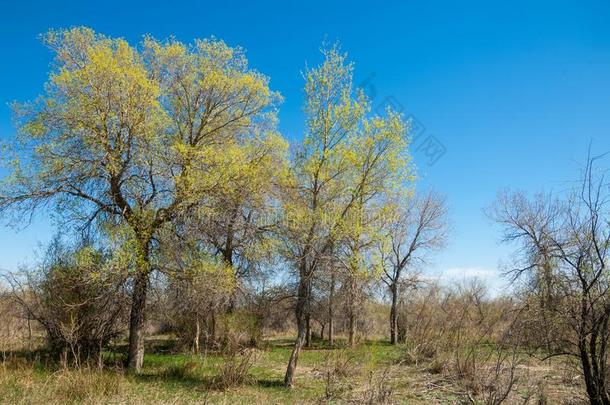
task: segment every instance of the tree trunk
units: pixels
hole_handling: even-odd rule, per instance
[[[199,346],[200,338],[200,320],[198,314],[196,317],[195,328],[195,332],[193,342],[193,351],[196,355],[200,353],[200,344]]]
[[[321,323],[320,335],[320,339],[323,340],[324,338],[325,323]]]
[[[348,318],[348,328],[349,326],[348,343],[349,347],[355,347],[356,323],[356,313],[357,293],[358,295],[357,287],[357,283],[354,275],[353,274],[350,276],[349,287]]]
[[[235,299],[234,292],[231,292],[230,295],[226,313],[229,315],[234,314],[235,310]]]
[[[355,343],[355,315],[352,310],[351,312],[350,310],[349,319],[349,334],[348,343],[350,347],[354,347]]]
[[[329,297],[329,306],[328,311],[329,319],[329,328],[328,332],[329,340],[329,346],[332,347],[334,346],[334,302],[335,280],[335,275],[334,270],[331,274],[331,281]]]
[[[98,370],[102,370],[104,365],[103,352],[102,342],[100,340],[97,350],[98,368]]]
[[[312,347],[311,346],[312,334],[311,325],[311,321],[310,314],[307,314],[306,319],[306,341],[305,346],[308,348]]]
[[[216,311],[217,310],[213,309],[211,315],[210,335],[210,338],[213,345],[216,341],[216,323],[217,325],[216,316]]]
[[[398,294],[397,293],[397,287],[396,283],[393,283],[390,289],[392,302],[391,302],[390,325],[390,342],[393,346],[397,343],[398,321],[397,298]]]
[[[404,322],[402,325],[399,321],[397,328],[397,342],[399,343],[403,343],[403,345],[406,341],[407,331],[405,327]]]
[[[596,362],[598,361],[594,353],[592,353],[586,348],[585,337],[581,337],[579,344],[579,348],[581,363],[587,394],[592,405],[610,405],[610,396],[609,396],[605,386],[605,376],[599,375]],[[592,341],[590,345],[592,350],[596,345]]]
[[[294,375],[297,365],[299,355],[305,341],[307,332],[307,317],[309,313],[309,309],[310,275],[305,271],[301,269],[295,312],[297,324],[297,335],[289,361],[285,375],[284,382],[285,387],[290,388],[294,388]]]
[[[135,277],[132,295],[132,301],[130,314],[129,331],[129,344],[127,365],[128,369],[137,373],[141,371],[144,355],[145,315],[146,303],[149,278],[149,273],[148,266],[144,269],[139,269]]]
[[[29,313],[27,318],[28,336],[28,351],[31,352],[33,347],[32,342],[32,336],[31,319]]]

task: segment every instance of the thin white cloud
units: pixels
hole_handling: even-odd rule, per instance
[[[496,269],[481,267],[452,267],[444,270],[440,270],[432,274],[425,275],[425,278],[431,282],[437,282],[445,286],[461,285],[463,283],[475,279],[480,280],[488,289],[489,296],[493,298],[500,295],[507,290],[507,286],[501,275]]]
[[[441,273],[441,278],[452,279],[459,279],[478,278],[482,279],[498,277],[498,273],[494,270],[485,268],[477,267],[453,267],[455,268],[450,268]]]

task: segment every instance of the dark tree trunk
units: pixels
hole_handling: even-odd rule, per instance
[[[592,405],[610,405],[610,397],[606,387],[606,349],[608,320],[608,314],[603,314],[602,319],[596,320],[591,331],[587,326],[587,320],[591,315],[588,311],[590,307],[589,302],[584,296],[581,302],[581,322],[579,330],[579,335],[578,346],[584,380],[587,393],[589,400]]]
[[[355,344],[355,318],[353,313],[352,311],[349,315],[349,330],[348,345],[352,348]]]
[[[356,317],[353,311],[350,311],[349,318],[349,330],[348,345],[353,348],[356,343]]]
[[[584,380],[586,389],[591,405],[605,405],[600,396],[599,387],[598,387],[592,372],[589,357],[583,343],[580,349],[580,357]]]
[[[145,316],[147,293],[149,281],[149,270],[147,264],[144,269],[139,269],[135,277],[132,295],[132,301],[130,314],[129,331],[129,341],[127,365],[128,369],[137,373],[141,371],[144,355],[145,321]]]
[[[31,352],[32,350],[32,334],[31,319],[29,313],[27,318],[28,336],[28,351]]]
[[[306,269],[302,268],[301,271],[297,295],[297,301],[295,311],[297,326],[297,335],[288,364],[284,380],[284,385],[289,388],[294,387],[294,375],[297,365],[299,354],[305,342],[307,331],[307,318],[309,314],[309,296],[311,279],[310,274]]]
[[[356,324],[356,311],[357,295],[358,293],[357,289],[358,287],[355,279],[353,275],[351,275],[349,283],[349,291],[348,314],[348,344],[351,348],[355,346]]]
[[[329,346],[332,347],[334,346],[334,302],[335,280],[334,270],[331,274],[331,281],[329,297],[329,306],[328,310],[329,320],[329,327],[328,332]]]
[[[205,348],[207,349],[215,347],[217,343],[216,338],[216,308],[212,306],[208,310],[208,315],[205,320],[205,328],[204,340]]]
[[[398,323],[398,318],[397,297],[398,295],[397,286],[395,282],[391,286],[390,290],[391,294],[391,302],[390,325],[390,343],[394,345],[397,343]]]
[[[397,326],[397,342],[400,343],[405,343],[407,334],[406,325],[402,323],[399,322]]]
[[[308,348],[312,347],[311,346],[312,335],[311,324],[311,319],[310,314],[307,314],[306,319],[306,341],[305,346]]]
[[[217,310],[213,309],[211,315],[210,335],[210,336],[212,343],[215,343],[216,341],[216,311]]]
[[[600,368],[598,364],[598,354],[595,353],[595,342],[591,341],[588,349],[587,344],[582,340],[579,345],[580,358],[586,390],[591,404],[594,405],[610,405],[610,397],[607,392],[605,380],[606,376],[604,375],[600,375]],[[600,360],[600,362],[605,362],[605,360]],[[601,368],[605,369],[605,365]]]

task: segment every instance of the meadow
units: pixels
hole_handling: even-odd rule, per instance
[[[197,355],[171,353],[172,338],[161,336],[148,342],[150,349],[146,355],[142,372],[136,376],[123,370],[120,364],[121,353],[106,353],[104,370],[86,366],[79,369],[65,368],[58,364],[46,362],[43,352],[8,354],[0,366],[0,396],[2,403],[21,404],[41,403],[50,404],[86,403],[91,404],[149,404],[153,403],[174,404],[198,403],[203,404],[299,403],[318,404],[366,403],[371,404],[452,404],[485,403],[487,387],[480,387],[479,396],[473,397],[461,378],[444,369],[445,365],[430,361],[414,364],[405,360],[406,347],[391,345],[383,341],[366,341],[352,349],[344,347],[346,341],[338,342],[339,348],[329,349],[324,341],[315,341],[312,347],[302,352],[297,380],[298,389],[288,389],[282,384],[286,363],[290,355],[291,339],[277,338],[266,340],[262,349],[251,349],[231,361],[214,352]],[[516,389],[511,393],[507,403],[586,403],[586,398],[582,397],[578,374],[561,371],[560,360],[540,362],[527,357],[517,370]],[[237,368],[245,356],[249,359],[247,369],[239,381],[233,381],[227,370]],[[447,368],[452,359],[446,359]]]

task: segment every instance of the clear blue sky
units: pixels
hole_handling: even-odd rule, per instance
[[[215,35],[233,45],[243,45],[253,66],[271,77],[271,85],[286,97],[280,111],[281,129],[290,140],[301,137],[302,68],[320,62],[320,42],[339,40],[356,65],[356,83],[364,83],[377,105],[390,101],[416,117],[426,129],[413,147],[422,187],[432,186],[448,195],[453,226],[451,242],[428,271],[454,278],[476,273],[501,286],[494,274],[508,250],[498,243],[498,230],[483,217],[481,209],[492,202],[498,189],[507,186],[531,190],[558,190],[577,175],[591,139],[596,150],[610,151],[610,3],[606,1],[440,2],[434,1],[382,2],[334,1],[284,2],[141,2],[54,1],[46,3],[7,1],[0,3],[0,137],[7,138],[14,133],[7,103],[12,100],[26,101],[41,93],[51,56],[36,37],[51,28],[85,25],[111,36],[121,36],[135,43],[145,33],[161,38],[173,35],[184,41]],[[0,228],[0,268],[11,269],[32,259],[37,242],[49,240],[50,228],[43,215],[23,232]],[[428,164],[429,157],[421,146],[431,142],[447,151],[433,165]]]

